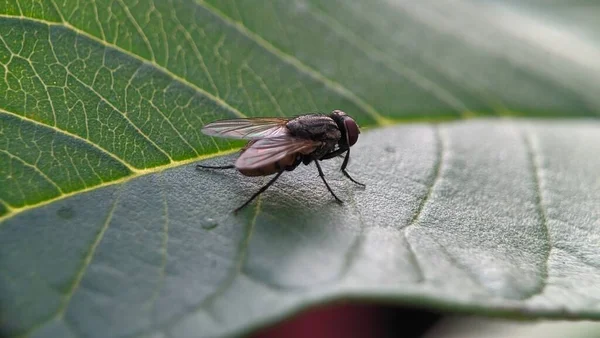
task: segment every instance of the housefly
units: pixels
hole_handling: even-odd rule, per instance
[[[338,203],[343,203],[331,189],[325,178],[319,162],[345,154],[341,169],[342,173],[353,182],[362,186],[366,185],[353,179],[346,170],[350,156],[350,147],[356,143],[360,132],[358,125],[353,119],[341,110],[335,110],[330,114],[307,114],[288,119],[282,118],[247,118],[224,120],[209,123],[203,127],[202,131],[205,135],[249,140],[234,165],[218,166],[197,165],[197,168],[220,169],[236,169],[245,176],[265,176],[275,174],[273,178],[255,193],[242,205],[233,212],[239,211],[271,186],[281,175],[285,171],[292,171],[302,163],[306,165],[314,162],[320,176],[328,190]]]

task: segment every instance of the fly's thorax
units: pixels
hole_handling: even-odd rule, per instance
[[[312,115],[304,115],[296,117],[290,120],[286,125],[292,136],[329,143],[337,144],[342,135],[335,121],[327,116],[314,114]]]

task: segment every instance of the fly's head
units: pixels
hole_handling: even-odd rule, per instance
[[[342,138],[340,141],[340,146],[345,146],[349,148],[354,145],[357,141],[360,131],[358,126],[354,119],[341,110],[333,110],[329,117],[335,121],[339,128],[342,133]]]

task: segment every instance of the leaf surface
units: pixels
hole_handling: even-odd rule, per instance
[[[541,6],[538,2],[489,4],[467,1],[451,3],[284,1],[256,5],[253,1],[117,1],[105,2],[8,1],[0,4],[0,196],[0,324],[9,335],[44,336],[211,336],[245,332],[312,304],[345,297],[370,298],[489,313],[598,319],[598,231],[600,187],[597,177],[599,134],[600,51],[596,34],[598,25],[584,14],[599,11],[595,6],[561,15],[556,6]],[[345,204],[335,205],[311,166],[284,175],[259,201],[236,217],[229,213],[264,182],[265,178],[245,178],[234,172],[196,171],[192,163],[235,151],[241,143],[203,136],[199,129],[210,120],[248,116],[287,116],[334,109],[345,110],[367,129],[352,150],[351,174],[369,186],[363,191],[337,172],[338,160],[323,164],[328,180]],[[394,122],[413,120],[437,121],[485,116],[485,120],[383,127]],[[562,118],[556,120],[504,119],[511,116]],[[235,156],[210,161],[226,165]]]

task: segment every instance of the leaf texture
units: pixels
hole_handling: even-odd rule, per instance
[[[0,3],[0,328],[10,336],[55,337],[220,336],[246,332],[313,304],[339,298],[373,298],[473,312],[598,319],[598,242],[600,187],[598,182],[600,59],[596,5],[574,5],[565,9],[537,1],[484,3],[464,0],[447,3],[432,1],[278,1],[259,4],[252,1],[6,1]],[[345,204],[335,205],[311,166],[287,173],[257,202],[236,218],[229,213],[265,181],[261,178],[245,178],[233,172],[195,171],[193,163],[236,151],[242,143],[204,136],[199,131],[204,124],[222,118],[293,115],[336,109],[347,111],[365,129],[352,152],[351,174],[368,184],[366,191],[356,187],[337,172],[338,160],[324,164],[328,180]],[[388,124],[414,120],[422,122],[401,127]],[[213,162],[227,164],[236,158],[228,156]],[[483,116],[476,121],[442,122]]]

